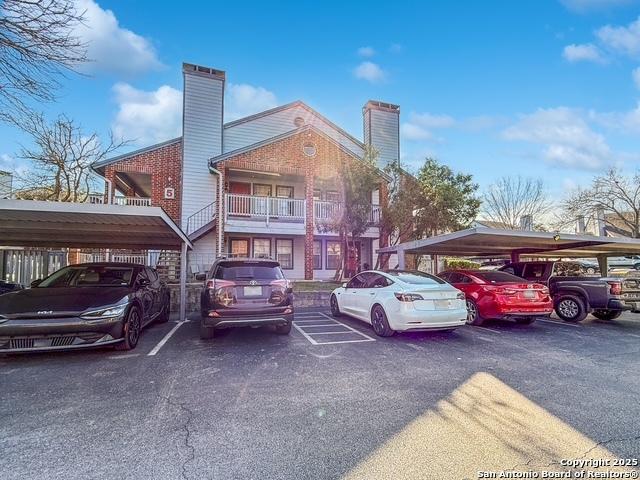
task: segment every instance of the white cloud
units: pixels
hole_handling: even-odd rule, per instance
[[[112,127],[116,137],[130,140],[139,145],[147,145],[170,139],[181,135],[182,92],[167,85],[164,85],[153,91],[147,91],[139,90],[126,83],[116,83],[113,88],[118,106],[118,111]]]
[[[403,52],[404,48],[401,44],[395,43],[394,43],[390,45],[389,50],[391,53],[398,54]]]
[[[360,64],[354,69],[353,73],[356,78],[365,80],[371,83],[379,83],[383,82],[386,78],[386,74],[381,68],[378,64],[369,61],[365,61]]]
[[[627,112],[610,112],[606,113],[590,112],[590,118],[596,122],[606,127],[614,130],[618,132],[625,132],[634,135],[640,134],[640,102],[638,102],[636,108]]]
[[[636,57],[640,55],[640,17],[626,27],[622,26],[616,27],[607,25],[597,30],[596,35],[605,47],[617,53],[624,54],[632,57]]]
[[[374,48],[369,46],[363,46],[365,47],[361,47],[356,51],[359,56],[367,58],[372,57],[376,54],[376,52]]]
[[[564,58],[570,62],[589,61],[600,63],[604,63],[605,60],[600,51],[594,44],[572,44],[565,46],[563,53]]]
[[[579,13],[586,13],[590,11],[600,10],[635,3],[637,0],[561,0],[561,3],[570,10]]]
[[[640,88],[640,67],[638,67],[632,71],[632,76],[634,83],[639,90]]]
[[[84,21],[76,27],[75,32],[79,39],[87,44],[87,54],[90,60],[84,67],[89,72],[105,72],[130,75],[161,68],[162,64],[157,57],[155,50],[149,40],[125,28],[121,27],[113,11],[103,9],[93,0],[75,0],[77,12],[84,12]]]
[[[120,82],[114,85],[113,89],[118,107],[118,111],[112,125],[113,130],[116,137],[131,140],[136,144],[144,146],[173,138],[181,135],[182,114],[182,91],[176,89],[167,85],[163,85],[156,90],[148,91],[137,89],[129,84]],[[277,100],[275,95],[264,88],[245,84],[228,84],[225,99],[225,122],[269,109],[277,106]]]
[[[517,123],[503,131],[503,138],[512,141],[525,141],[543,146],[542,158],[551,164],[568,167],[590,169],[598,169],[612,162],[612,151],[602,135],[594,131],[576,111],[563,107],[548,109],[540,109],[530,115],[523,115]]]
[[[429,113],[418,113],[412,112],[409,116],[409,120],[401,125],[401,134],[404,139],[409,140],[435,140],[437,139],[432,130],[437,129],[449,128],[454,126],[456,122],[453,117],[446,115],[436,115]]]
[[[228,84],[227,89],[225,103],[225,121],[232,120],[273,108],[278,104],[275,94],[268,90],[260,86],[256,87],[246,84]]]

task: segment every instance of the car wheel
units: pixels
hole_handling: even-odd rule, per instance
[[[640,263],[638,263],[634,265],[634,269],[636,270],[640,270]]]
[[[168,322],[170,315],[170,301],[168,296],[163,303],[161,311],[157,319],[158,324],[159,323],[164,323]]]
[[[280,325],[276,325],[275,329],[277,334],[282,335],[288,335],[291,331],[292,326],[292,322],[287,322],[286,324]]]
[[[383,337],[387,337],[394,336],[395,332],[390,326],[385,312],[383,308],[379,305],[375,305],[372,310],[371,315],[371,322],[374,332],[379,336]]]
[[[123,330],[123,341],[116,345],[116,350],[131,350],[135,348],[140,338],[141,326],[141,316],[139,308],[134,305],[129,311],[127,315]]]
[[[586,273],[590,275],[592,275],[596,273],[596,272],[595,268],[591,267],[589,267],[586,269]]]
[[[612,310],[605,309],[601,310],[594,310],[592,313],[593,316],[601,320],[613,320],[621,316],[622,311],[618,310]]]
[[[576,296],[570,295],[563,295],[556,300],[554,308],[556,313],[562,320],[574,323],[579,322],[585,319],[587,315],[587,312],[585,304],[583,300]]]
[[[336,295],[332,293],[330,300],[331,313],[333,317],[339,317],[342,315],[340,311],[339,306]]]
[[[214,338],[214,327],[213,327],[205,325],[201,319],[199,327],[200,338],[204,340],[209,340]]]
[[[468,299],[466,300],[467,308],[467,317],[466,324],[471,325],[478,326],[483,324],[485,319],[480,315],[477,305],[474,300]]]
[[[522,318],[518,318],[516,319],[516,323],[520,324],[529,325],[533,323],[536,319],[535,317],[524,317]]]

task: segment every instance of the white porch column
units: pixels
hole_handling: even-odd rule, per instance
[[[398,261],[398,269],[400,270],[404,270],[405,268],[405,254],[404,249],[398,249],[397,253]]]

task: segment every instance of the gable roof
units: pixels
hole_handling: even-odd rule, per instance
[[[96,171],[102,169],[108,165],[120,161],[148,152],[167,146],[177,143],[182,142],[182,136],[175,138],[145,147],[114,157],[102,160],[93,164],[92,169]]]
[[[364,143],[356,138],[318,112],[300,100],[297,100],[292,102],[245,117],[223,124],[224,129],[228,128],[247,122],[277,113],[286,110],[298,107],[302,108],[314,115],[352,141],[363,148],[365,147]]]
[[[277,113],[283,111],[299,107],[304,109],[316,116],[322,121],[357,145],[364,149],[365,147],[364,143],[356,138],[312,108],[299,100],[228,122],[223,125],[223,129],[225,129]],[[108,165],[122,161],[132,157],[138,155],[182,141],[182,136],[161,142],[97,162],[91,168],[101,174],[101,170]],[[269,138],[261,142],[238,149],[220,156],[242,153],[238,150],[252,149],[262,145],[262,143],[267,144],[297,133],[302,130],[298,128],[277,136]],[[314,130],[327,137],[324,133],[315,128]],[[356,154],[347,150],[352,156]]]
[[[308,131],[312,131],[335,145],[346,154],[358,160],[362,159],[353,152],[319,129],[311,125],[305,125],[296,129],[266,139],[214,157],[209,160],[209,168],[212,169],[219,163],[236,156],[279,141]],[[376,168],[378,175],[390,181],[390,177],[380,169]]]

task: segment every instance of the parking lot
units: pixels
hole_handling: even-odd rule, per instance
[[[299,310],[290,336],[279,336],[266,328],[233,330],[210,341],[199,340],[196,318],[184,323],[171,322],[146,329],[139,345],[131,353],[107,350],[0,357],[0,476],[4,479],[45,478],[166,478],[265,479],[476,478],[479,470],[547,468],[563,459],[620,457],[640,458],[640,379],[640,316],[628,314],[613,322],[588,321],[574,325],[547,318],[529,326],[493,321],[482,327],[463,327],[454,332],[401,334],[390,338],[377,338],[368,325],[341,316],[336,322],[325,310]]]

